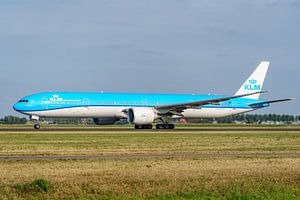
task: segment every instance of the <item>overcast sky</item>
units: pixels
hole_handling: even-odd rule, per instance
[[[0,116],[11,114],[18,115],[11,107],[18,99],[29,94],[46,91],[94,91],[168,93],[211,93],[233,95],[262,59],[271,61],[264,88],[272,91],[263,95],[263,99],[273,99],[289,97],[297,97],[293,102],[279,103],[262,111],[263,113],[300,114],[300,96],[299,92],[300,74],[300,1],[296,0],[221,0],[217,1],[211,0],[42,0],[0,0]]]

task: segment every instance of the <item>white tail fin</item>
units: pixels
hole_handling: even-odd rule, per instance
[[[262,90],[264,81],[270,62],[266,61],[264,61],[259,64],[259,65],[251,75],[245,82],[241,87],[236,93],[235,95],[239,95],[251,93],[256,92],[258,92]],[[256,94],[245,97],[245,98],[258,99],[260,94]]]

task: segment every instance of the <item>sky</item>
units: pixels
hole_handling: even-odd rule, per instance
[[[5,0],[0,1],[0,116],[19,114],[12,109],[12,105],[22,97],[30,94],[47,91],[89,91],[120,92],[220,94],[233,95],[261,61],[266,60],[272,62],[263,88],[271,92],[262,95],[263,99],[273,99],[295,97],[294,101],[276,104],[258,113],[300,114],[300,95],[298,87],[300,70],[300,1],[295,0],[163,0]]]

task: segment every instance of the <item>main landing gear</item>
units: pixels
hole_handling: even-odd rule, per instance
[[[163,123],[165,124],[158,124],[156,125],[156,129],[174,129],[175,127],[175,125],[173,124]]]
[[[175,125],[173,124],[169,124],[165,123],[167,124],[156,124],[156,129],[174,129],[175,127]],[[134,125],[134,128],[137,129],[152,129],[152,125],[150,124],[145,124],[143,125]]]
[[[163,123],[165,124],[158,124],[156,125],[156,129],[174,129],[175,127],[175,125],[173,124]],[[153,126],[150,124],[148,125],[135,125],[135,129],[152,129]]]
[[[158,119],[162,122],[161,123],[156,125],[156,129],[174,129],[175,127],[175,125],[167,122],[168,119],[162,117]]]
[[[152,125],[150,124],[146,125],[135,125],[135,129],[152,129]]]

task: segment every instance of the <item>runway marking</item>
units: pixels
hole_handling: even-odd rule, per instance
[[[125,159],[138,158],[136,159],[143,158],[174,158],[197,157],[268,157],[273,156],[278,157],[289,156],[293,156],[300,157],[300,152],[288,152],[284,153],[234,153],[206,154],[144,154],[112,155],[65,155],[43,156],[0,156],[0,161],[6,161],[29,160],[61,160],[82,159]]]

